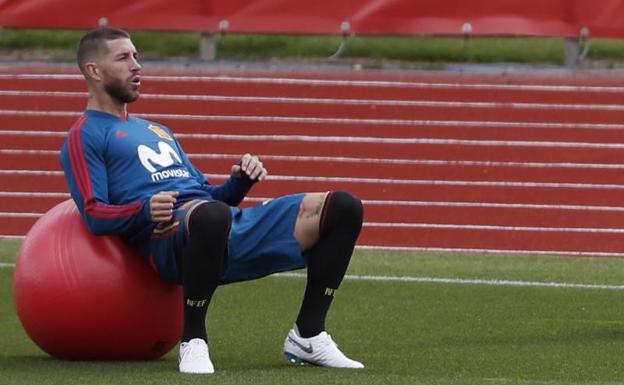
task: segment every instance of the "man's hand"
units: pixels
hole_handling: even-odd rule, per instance
[[[153,195],[150,199],[150,209],[151,217],[153,222],[166,222],[172,219],[172,213],[173,207],[178,197],[179,193],[174,191],[163,191]]]
[[[268,173],[266,169],[264,168],[262,163],[257,156],[253,156],[248,153],[243,156],[241,160],[240,165],[233,165],[231,171],[232,175],[239,177],[246,175],[252,180],[261,181],[265,179]]]

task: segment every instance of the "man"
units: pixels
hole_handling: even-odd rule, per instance
[[[276,272],[308,267],[307,283],[298,318],[284,341],[284,354],[294,363],[346,368],[363,368],[362,363],[346,358],[325,330],[325,318],[335,293],[343,278],[361,228],[363,213],[361,201],[346,192],[296,194],[279,198],[242,210],[236,207],[254,184],[265,179],[267,172],[259,158],[246,153],[238,164],[232,165],[230,178],[221,185],[211,185],[200,171],[193,167],[168,127],[127,115],[127,104],[138,100],[141,81],[141,66],[137,60],[137,52],[128,34],[124,30],[105,28],[88,32],[78,44],[77,61],[88,85],[89,97],[86,110],[70,130],[61,153],[61,161],[74,201],[91,231],[96,234],[119,235],[135,246],[163,278],[182,285],[184,296],[184,329],[181,336],[179,370],[184,373],[212,373],[214,368],[209,356],[205,323],[209,303],[218,284],[254,279]]]

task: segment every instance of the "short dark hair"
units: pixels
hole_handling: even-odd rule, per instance
[[[104,27],[92,30],[85,34],[80,41],[77,48],[77,63],[82,73],[86,75],[85,64],[96,55],[106,52],[107,49],[105,41],[114,40],[122,38],[130,38],[130,34],[122,29]]]

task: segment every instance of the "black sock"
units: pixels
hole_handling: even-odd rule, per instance
[[[307,284],[302,305],[296,323],[302,337],[307,338],[317,335],[325,329],[325,319],[335,293],[344,277],[357,239],[361,229],[363,218],[363,208],[360,200],[347,192],[337,191],[329,194],[326,199],[320,221],[320,238],[316,245],[306,253],[308,260],[308,267]]]
[[[207,340],[206,326],[205,325],[207,312],[212,296],[218,285],[220,276],[223,270],[228,236],[231,224],[231,215],[230,208],[222,202],[203,203],[192,212],[188,223],[189,238],[188,243],[182,254],[183,285],[184,297],[184,328],[181,341],[188,341],[194,338],[200,338]]]

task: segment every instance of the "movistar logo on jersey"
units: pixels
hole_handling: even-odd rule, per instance
[[[155,167],[166,168],[176,164],[182,165],[182,160],[178,153],[167,143],[162,141],[158,143],[158,151],[155,150],[145,145],[140,145],[137,149],[139,158],[142,164],[151,174],[151,178],[154,182],[165,179],[172,178],[186,178],[190,177],[189,171],[185,168],[169,169],[160,171]]]
[[[155,165],[163,167],[168,167],[174,164],[176,160],[180,164],[182,163],[181,159],[177,152],[168,144],[162,141],[158,143],[158,152],[145,145],[141,145],[137,148],[139,157],[142,164],[148,171],[153,173],[157,171]]]

